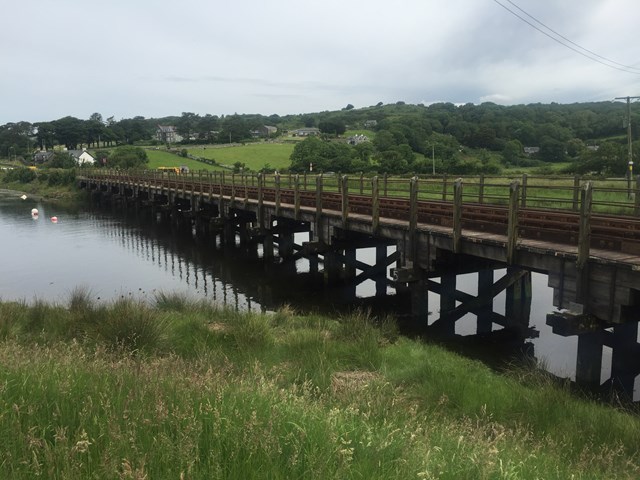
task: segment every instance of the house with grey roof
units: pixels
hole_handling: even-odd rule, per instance
[[[42,164],[54,158],[54,152],[52,151],[38,151],[33,154],[33,163],[37,165],[38,164]]]
[[[67,150],[68,153],[74,160],[78,165],[83,165],[87,164],[91,165],[95,164],[96,160],[84,147],[82,150]]]
[[[166,143],[174,143],[182,141],[183,137],[177,133],[177,130],[175,126],[167,125],[158,125],[156,131],[156,139],[161,142]]]

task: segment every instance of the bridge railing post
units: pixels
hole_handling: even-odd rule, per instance
[[[520,186],[518,181],[512,181],[509,188],[509,206],[508,219],[507,232],[506,259],[508,264],[512,264],[514,260],[518,238],[518,216],[519,194],[519,190]]]
[[[377,231],[379,227],[380,204],[379,191],[379,184],[378,177],[374,176],[371,181],[372,185],[372,228],[373,232]]]
[[[231,173],[231,196],[229,206],[233,206],[235,202],[236,192],[236,188],[235,190],[236,185],[235,178],[235,173]]]
[[[590,252],[591,230],[590,221],[592,206],[592,185],[590,181],[585,184],[581,190],[580,218],[578,244],[578,251],[576,265],[577,272],[576,279],[576,303],[582,305],[582,313],[588,313],[589,307],[589,270],[588,263]]]
[[[242,176],[244,191],[244,198],[243,202],[244,204],[244,208],[246,208],[248,204],[249,200],[248,179],[249,177],[245,174],[242,175]]]
[[[300,217],[300,206],[301,202],[300,191],[300,181],[299,174],[296,174],[294,178],[294,218],[299,221]]]
[[[527,206],[527,184],[528,176],[525,172],[522,176],[521,198],[521,208],[526,208]]]
[[[573,210],[577,212],[580,208],[580,183],[581,179],[580,176],[576,175],[574,176],[573,187]]]
[[[258,173],[258,183],[257,187],[258,191],[258,224],[261,231],[265,228],[264,219],[264,211],[263,204],[264,206],[263,189],[263,173]]]
[[[446,174],[442,176],[442,200],[445,201],[446,201],[447,197],[447,178]]]
[[[640,213],[640,176],[639,174],[636,178],[634,197],[634,215],[639,217]]]
[[[480,204],[484,203],[484,193],[485,179],[484,174],[481,174],[479,180],[479,184],[478,201]]]
[[[580,215],[579,232],[578,247],[577,268],[580,269],[584,267],[588,260],[590,252],[590,242],[591,234],[590,221],[592,206],[592,186],[591,182],[586,182],[580,192],[581,196],[580,209]]]
[[[278,216],[280,212],[281,198],[280,180],[280,176],[277,172],[274,177],[275,185],[275,215]]]
[[[323,182],[323,174],[321,173],[316,176],[316,224],[319,225],[321,220],[323,207],[322,204]]]
[[[346,227],[348,221],[349,209],[348,184],[348,178],[346,174],[341,177],[341,187],[342,209],[342,221],[343,227]]]
[[[409,229],[411,233],[415,232],[417,225],[417,216],[418,208],[417,204],[418,200],[418,178],[415,176],[410,179],[409,190],[410,201],[409,222]]]
[[[454,183],[454,192],[453,215],[453,230],[452,234],[453,246],[453,253],[460,253],[460,243],[462,231],[462,206],[463,182],[462,178],[457,178]]]
[[[219,216],[220,218],[224,218],[226,216],[225,212],[224,199],[224,172],[221,172],[219,180]]]

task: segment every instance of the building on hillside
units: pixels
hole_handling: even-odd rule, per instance
[[[348,144],[352,145],[356,145],[369,141],[369,139],[366,135],[358,134],[348,138]]]
[[[524,149],[524,153],[529,156],[538,154],[540,150],[540,147],[526,147],[525,145]]]
[[[178,134],[175,126],[158,125],[156,131],[156,139],[163,143],[174,143],[179,142],[183,140],[182,136]]]
[[[84,147],[82,150],[68,150],[68,154],[73,158],[77,165],[82,165],[88,164],[92,165],[95,164],[96,160]]]
[[[277,127],[264,125],[255,130],[252,130],[251,133],[254,138],[263,137],[268,137],[277,133],[278,129]]]
[[[320,134],[320,130],[318,128],[312,127],[310,128],[301,128],[293,131],[292,134],[294,136],[311,136],[318,135]]]
[[[54,152],[52,151],[38,151],[33,154],[33,163],[37,165],[38,164],[42,164],[54,158]]]

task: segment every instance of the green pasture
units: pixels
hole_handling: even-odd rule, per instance
[[[282,169],[290,166],[290,156],[294,148],[294,144],[288,143],[257,143],[242,145],[221,147],[215,146],[209,146],[188,148],[188,153],[194,156],[215,160],[220,165],[231,167],[238,162],[245,164],[245,168],[254,171],[258,171],[265,167],[270,167],[274,169]]]
[[[160,167],[174,167],[187,166],[192,171],[203,170],[216,171],[225,170],[221,167],[216,165],[211,165],[200,162],[171,153],[165,150],[158,150],[150,149],[146,151],[149,160],[148,165],[148,169],[156,169]]]

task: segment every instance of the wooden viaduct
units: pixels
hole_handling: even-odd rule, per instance
[[[366,280],[375,280],[376,292],[382,295],[390,284],[411,298],[411,322],[414,329],[427,329],[429,310],[427,291],[440,295],[440,317],[428,329],[454,333],[456,322],[468,313],[476,314],[478,333],[491,333],[494,324],[522,330],[528,327],[531,296],[531,271],[546,273],[554,290],[554,304],[560,311],[547,316],[547,323],[560,335],[579,335],[576,380],[599,386],[603,345],[613,348],[613,366],[621,372],[614,380],[630,392],[640,369],[640,347],[637,341],[640,299],[640,196],[625,192],[621,204],[630,208],[632,215],[616,215],[598,212],[602,202],[594,202],[594,184],[577,180],[563,187],[562,209],[536,206],[553,204],[549,196],[532,196],[533,186],[527,177],[494,186],[482,178],[471,181],[439,179],[437,183],[424,179],[400,179],[329,176],[231,175],[222,173],[172,174],[150,171],[136,173],[98,170],[79,174],[78,183],[95,197],[125,207],[145,208],[198,235],[214,236],[227,245],[262,246],[262,256],[285,262],[306,256],[312,268],[322,272],[327,283],[342,282],[354,286]],[[474,272],[479,276],[477,296],[456,290],[456,276]],[[357,248],[376,248],[375,263],[370,266],[356,259]],[[493,311],[494,297],[505,291],[504,315]],[[295,233],[307,232],[309,240],[296,245]],[[506,274],[496,279],[496,270],[506,270]],[[540,190],[559,188],[547,185]]]

